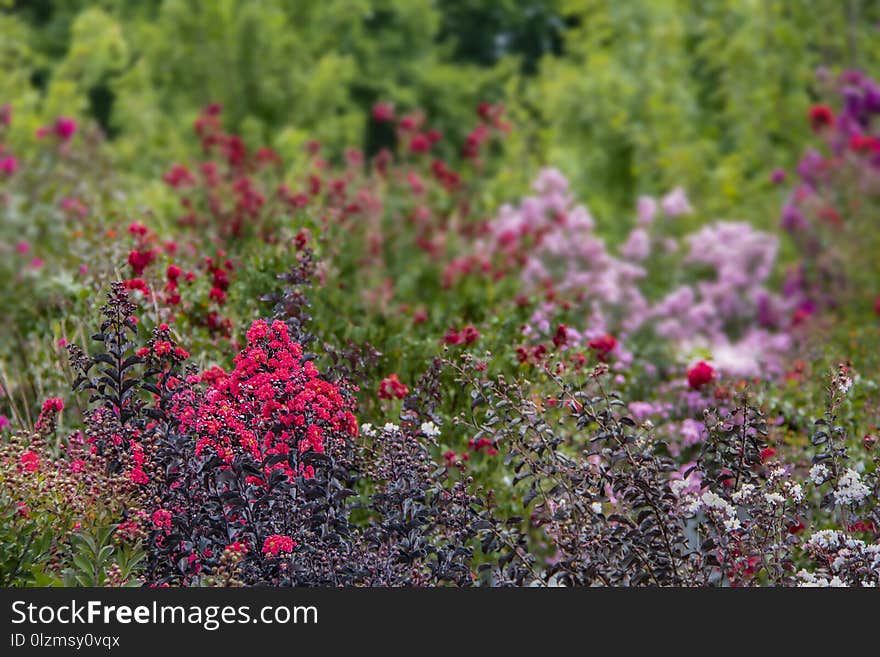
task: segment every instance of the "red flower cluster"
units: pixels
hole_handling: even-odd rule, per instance
[[[504,108],[501,104],[495,105],[482,101],[477,108],[477,113],[482,120],[469,134],[462,149],[462,156],[475,162],[479,161],[480,152],[484,144],[492,137],[495,132],[508,132],[511,126],[502,120]]]
[[[516,356],[519,363],[526,364],[532,364],[537,365],[543,362],[544,359],[547,354],[547,347],[543,344],[537,344],[539,345],[531,346],[521,345],[516,348]]]
[[[472,451],[479,452],[485,449],[487,455],[494,456],[498,454],[498,450],[490,439],[483,437],[476,439],[469,439],[468,446]]]
[[[776,449],[772,447],[766,447],[760,451],[760,458],[762,462],[766,462],[771,459],[776,455]]]
[[[715,376],[715,371],[707,362],[701,361],[688,370],[687,375],[688,384],[692,389],[697,390],[712,382]]]
[[[815,105],[809,109],[809,118],[812,130],[818,132],[825,128],[832,126],[834,122],[834,114],[830,107],[823,105]]]
[[[167,532],[171,530],[171,525],[172,515],[170,511],[162,509],[154,511],[151,517],[152,522],[155,529]]]
[[[449,328],[444,336],[439,343],[453,346],[463,344],[468,346],[474,343],[480,336],[479,331],[471,325],[467,325],[463,330],[459,331],[453,328]]]
[[[263,554],[267,557],[277,557],[282,553],[287,554],[292,553],[297,544],[290,536],[276,534],[270,536],[265,539],[262,549]]]
[[[605,335],[589,341],[588,345],[592,350],[596,352],[597,358],[604,363],[607,357],[617,346],[617,341],[612,335]]]
[[[173,188],[178,188],[195,185],[196,180],[190,170],[185,165],[175,164],[171,168],[163,177],[164,182]]]
[[[51,135],[55,137],[63,143],[69,142],[75,134],[78,128],[76,120],[69,117],[59,116],[54,123],[50,125],[41,127],[37,129],[36,134],[37,138],[43,138]]]
[[[147,228],[141,224],[135,222],[130,225],[128,231],[136,240],[136,246],[129,252],[127,260],[137,278],[144,273],[145,269],[155,261],[157,254],[156,250],[150,247],[149,244],[151,237]]]
[[[59,398],[50,398],[43,402],[42,408],[42,412],[47,413],[57,413],[62,411],[64,407],[63,400]]]
[[[566,345],[568,339],[567,332],[568,330],[566,325],[560,324],[557,328],[554,334],[553,341],[554,345],[558,348],[560,348]]]
[[[447,468],[457,467],[460,468],[465,468],[465,462],[469,460],[469,455],[464,451],[460,456],[450,449],[442,455]]]
[[[35,424],[35,428],[38,433],[44,436],[52,435],[55,432],[57,424],[57,414],[63,410],[64,406],[63,401],[59,398],[49,398],[43,404],[39,415]]]
[[[30,449],[22,453],[19,460],[22,468],[26,472],[32,473],[38,470],[40,465],[40,458],[38,454]]]
[[[312,473],[297,456],[308,451],[323,453],[328,447],[328,440],[343,440],[357,435],[357,423],[350,404],[337,386],[322,379],[312,361],[302,361],[302,347],[290,339],[287,326],[278,320],[270,324],[261,320],[253,323],[247,334],[247,346],[235,359],[235,369],[227,375],[216,378],[202,397],[194,399],[188,395],[177,395],[174,410],[180,420],[182,429],[196,436],[196,455],[215,454],[227,465],[231,465],[237,455],[247,455],[268,474],[278,469],[291,478],[298,473],[309,478]],[[190,381],[197,384],[199,377],[191,377]],[[254,478],[252,483],[264,483]]]
[[[135,278],[124,281],[124,287],[128,290],[136,290],[141,292],[144,296],[148,296],[152,293],[149,286],[142,278]]]
[[[378,392],[379,399],[403,399],[407,395],[409,391],[408,387],[399,381],[397,374],[392,374],[381,381]]]
[[[390,122],[394,120],[395,114],[394,105],[387,102],[377,102],[372,109],[372,117],[375,122]]]

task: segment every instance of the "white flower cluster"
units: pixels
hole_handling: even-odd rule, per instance
[[[830,472],[824,464],[816,464],[810,470],[809,475],[811,482],[815,485],[820,485],[829,479]]]
[[[774,492],[770,493],[766,493],[764,496],[765,501],[769,504],[775,506],[781,506],[785,505],[786,497],[779,493]]]
[[[772,506],[783,506],[789,499],[795,503],[803,501],[803,489],[799,483],[789,480],[789,472],[784,468],[776,468],[769,475],[763,496],[763,500]],[[754,484],[744,483],[739,490],[731,495],[731,499],[738,504],[746,504],[755,500],[759,493],[758,489]]]
[[[792,499],[793,502],[800,503],[803,499],[803,489],[800,483],[790,481],[786,481],[784,485],[785,492],[788,497]]]
[[[841,532],[834,530],[826,529],[828,530],[820,530],[814,533],[807,542],[807,546],[815,549],[832,550],[837,548],[842,545],[845,535]]]
[[[788,470],[784,467],[780,466],[773,469],[770,473],[768,477],[768,483],[773,483],[778,480],[785,479],[789,476]]]
[[[801,581],[798,584],[799,587],[819,587],[823,588],[834,587],[846,587],[846,584],[837,576],[835,576],[829,580],[821,576],[818,576],[805,570],[800,570],[797,574]]]
[[[744,483],[739,490],[731,495],[731,499],[738,504],[744,503],[751,499],[755,493],[756,487],[752,484]]]
[[[711,491],[705,491],[701,498],[702,506],[706,512],[719,517],[727,531],[733,531],[740,528],[741,524],[736,515],[736,509],[724,499]]]
[[[603,509],[602,504],[599,502],[595,502],[591,503],[591,510],[597,515],[602,513]]]
[[[679,479],[673,480],[669,484],[673,494],[677,497],[681,497],[684,492],[690,487],[691,484],[692,483],[684,479]]]
[[[370,437],[375,437],[377,434],[377,429],[370,423],[363,423],[360,428],[360,434]],[[393,433],[399,430],[399,426],[388,421],[381,429],[386,433]]]
[[[876,586],[880,579],[880,544],[867,544],[861,540],[850,537],[842,532],[833,530],[822,530],[812,535],[806,546],[814,556],[829,564],[831,573],[841,574],[845,575],[847,568],[855,568],[857,572],[869,574],[869,578],[861,580],[861,586]],[[825,579],[804,571],[798,573],[809,585],[822,586]],[[838,578],[836,574],[832,581]]]
[[[837,505],[843,505],[857,503],[869,495],[870,490],[866,485],[862,483],[860,475],[852,469],[848,469],[839,477],[838,486],[834,493],[834,500]]]
[[[441,432],[440,428],[432,421],[429,421],[421,423],[420,430],[422,434],[430,438],[433,438],[439,436]]]

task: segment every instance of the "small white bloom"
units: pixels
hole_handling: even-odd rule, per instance
[[[593,502],[591,505],[591,510],[596,514],[601,514],[603,510],[602,504],[599,502]]]
[[[362,434],[371,437],[375,437],[375,431],[371,423],[363,423],[360,428]]]
[[[800,503],[803,499],[803,491],[802,487],[799,483],[793,482],[786,482],[786,487],[787,493],[792,499],[796,503]]]
[[[389,422],[388,422],[384,425],[383,430],[387,433],[393,433],[399,430],[399,428],[396,424]]]
[[[433,438],[440,435],[441,432],[439,428],[435,423],[431,421],[421,423],[420,430],[422,434],[430,438]]]
[[[777,479],[783,479],[787,477],[787,470],[783,467],[779,467],[771,471],[768,478],[771,482]]]
[[[776,506],[780,506],[785,504],[785,498],[783,495],[773,492],[775,493],[766,493],[764,496],[765,500],[770,504]]]
[[[820,485],[828,479],[830,473],[827,467],[823,464],[817,464],[812,467],[809,474],[811,482],[815,485]]]
[[[741,503],[745,500],[749,499],[755,490],[755,486],[748,483],[744,483],[739,490],[732,494],[731,497],[732,500],[737,503]]]

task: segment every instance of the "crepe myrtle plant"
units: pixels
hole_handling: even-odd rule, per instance
[[[682,466],[669,456],[667,444],[656,437],[652,423],[632,420],[620,395],[609,388],[607,366],[601,365],[579,380],[557,376],[551,366],[545,373],[553,393],[536,396],[534,383],[486,377],[465,357],[462,363],[449,363],[472,396],[471,409],[456,420],[503,451],[510,486],[520,491],[520,501],[527,517],[520,530],[529,537],[506,570],[493,569],[493,585],[724,586],[780,585],[835,586],[873,586],[880,583],[880,547],[878,527],[878,457],[845,466],[843,429],[835,423],[835,412],[852,382],[845,369],[832,375],[826,412],[818,421],[813,443],[823,443],[836,434],[836,443],[816,455],[809,475],[776,459],[766,418],[754,400],[745,392],[725,408],[709,408],[702,417],[707,436],[697,460]]]
[[[122,512],[115,532],[146,545],[142,579],[151,585],[426,585],[450,582],[463,586],[472,582],[474,549],[497,524],[491,518],[491,504],[470,490],[468,481],[448,481],[448,471],[433,460],[429,449],[433,434],[420,432],[417,412],[408,410],[409,420],[360,436],[353,410],[352,386],[336,374],[333,382],[321,374],[281,320],[255,321],[247,333],[247,342],[228,373],[216,366],[200,373],[185,364],[189,355],[175,342],[167,325],[158,326],[144,346],[138,346],[133,310],[124,287],[114,283],[103,311],[104,321],[94,339],[103,347],[90,356],[75,347],[71,351],[79,375],[76,387],[90,391],[91,407],[85,411],[86,441],[112,471],[133,487],[132,504]],[[409,404],[414,408],[430,408],[437,389],[429,372],[417,388]]]

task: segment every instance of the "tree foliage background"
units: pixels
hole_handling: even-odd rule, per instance
[[[0,97],[16,107],[15,129],[23,135],[60,113],[90,114],[115,143],[114,153],[132,173],[154,173],[160,163],[159,153],[181,151],[190,135],[184,117],[193,117],[206,102],[222,102],[229,128],[290,153],[313,136],[338,155],[348,145],[371,146],[369,111],[375,101],[389,101],[404,109],[423,108],[453,142],[459,141],[479,100],[503,101],[518,127],[507,148],[521,165],[499,172],[496,189],[523,186],[539,163],[553,162],[567,173],[602,221],[613,223],[616,212],[629,211],[634,195],[682,184],[709,214],[774,202],[767,198],[766,167],[792,165],[807,127],[804,119],[818,67],[871,69],[880,59],[880,7],[866,0],[635,0],[621,3],[602,0],[485,1],[467,0],[215,0],[65,0],[3,0]]]

